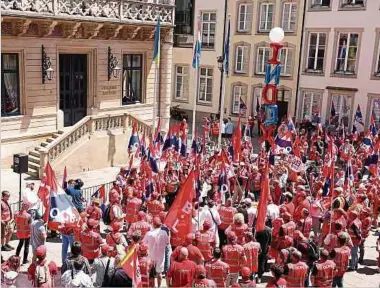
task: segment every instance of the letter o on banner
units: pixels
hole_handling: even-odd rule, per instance
[[[264,102],[264,104],[271,105],[272,105],[276,104],[277,98],[277,89],[276,85],[270,84],[268,84],[263,88],[262,93],[262,99]],[[268,92],[270,91],[272,92],[271,97],[271,99],[268,99]]]
[[[286,147],[286,151],[290,154],[291,153],[292,149],[291,147]]]
[[[58,208],[52,208],[50,212],[50,217],[53,219],[59,218],[60,212]]]
[[[137,142],[133,144],[133,148],[137,150],[139,147],[139,142],[138,144]]]
[[[228,185],[224,184],[222,184],[220,189],[221,193],[227,193],[228,191]]]

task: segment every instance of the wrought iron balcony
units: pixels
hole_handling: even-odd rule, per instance
[[[1,8],[2,16],[18,16],[36,18],[46,18],[67,20],[76,21],[84,21],[107,22],[125,24],[151,24],[156,23],[159,14],[161,17],[161,23],[164,25],[174,25],[174,0],[139,0],[135,1],[129,0],[1,0]]]

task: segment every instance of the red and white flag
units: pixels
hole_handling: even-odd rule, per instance
[[[256,228],[256,232],[261,231],[265,229],[265,222],[267,211],[267,204],[269,193],[269,177],[268,160],[265,167],[265,168],[263,172],[263,176],[261,190],[258,208]]]
[[[141,287],[141,276],[136,246],[135,244],[128,252],[124,258],[119,264],[130,278],[132,279],[133,283],[133,287]]]
[[[169,210],[166,218],[164,223],[172,232],[176,234],[176,237],[180,238],[184,241],[187,234],[191,232],[191,222],[193,206],[192,205],[192,200],[195,194],[195,187],[194,182],[195,180],[194,175],[194,171],[191,171],[188,177],[175,199],[172,205]]]

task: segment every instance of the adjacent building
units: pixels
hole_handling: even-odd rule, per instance
[[[230,72],[226,82],[226,96],[225,107],[226,115],[238,116],[240,99],[246,103],[248,115],[255,115],[257,98],[261,104],[261,93],[264,83],[265,66],[271,54],[269,33],[272,28],[278,26],[283,28],[285,35],[280,57],[282,64],[281,76],[277,100],[280,119],[288,114],[293,115],[296,101],[298,71],[304,6],[304,0],[243,0],[235,1],[229,0],[228,5],[228,11],[231,21]]]
[[[366,127],[368,127],[371,114],[379,128],[380,120],[380,1],[366,0],[308,0],[307,5],[300,77],[297,118],[301,119],[320,112],[323,122],[338,125],[342,118],[346,129],[351,129],[358,104],[360,106]],[[330,121],[330,111],[333,102],[337,117]]]
[[[187,110],[187,114],[191,117],[194,101],[196,101],[197,117],[199,120],[203,116],[213,113],[218,113],[219,105],[219,97],[221,74],[217,64],[217,57],[222,55],[224,26],[224,6],[223,1],[214,0],[208,1],[182,0],[176,0],[173,56],[172,61],[173,68],[172,79],[172,105],[179,105],[180,109]],[[202,46],[202,51],[198,76],[192,65],[194,41],[198,32],[198,27],[200,27]],[[196,83],[198,79],[199,88],[196,92]]]

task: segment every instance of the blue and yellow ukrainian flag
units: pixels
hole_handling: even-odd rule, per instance
[[[160,60],[160,14],[158,17],[155,34],[154,49],[154,54],[153,61],[157,64],[159,64]]]

